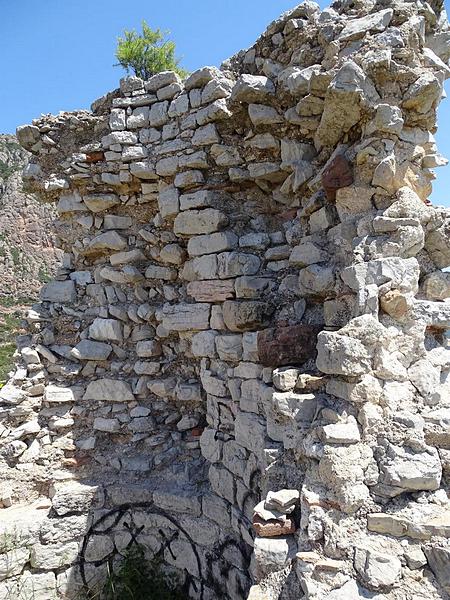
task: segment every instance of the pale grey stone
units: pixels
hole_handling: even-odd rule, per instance
[[[30,549],[24,547],[15,548],[5,553],[0,555],[0,581],[20,574],[28,561],[30,556]]]
[[[158,102],[152,105],[150,110],[149,117],[149,123],[151,127],[161,127],[166,124],[169,120],[168,114],[168,110],[169,104],[167,100],[162,102]]]
[[[372,549],[355,548],[354,563],[355,568],[362,579],[367,585],[376,590],[393,586],[401,576],[402,569],[400,560],[394,556],[378,552]]]
[[[192,337],[191,345],[191,349],[194,356],[199,357],[204,357],[213,358],[216,356],[215,339],[217,335],[217,331],[213,331],[203,331],[196,334]]]
[[[267,97],[275,93],[275,87],[272,81],[266,77],[246,74],[242,74],[239,78],[233,88],[231,95],[232,100],[240,102],[254,103],[255,102],[264,101]]]
[[[162,323],[164,328],[168,331],[189,331],[204,330],[209,328],[210,304],[201,303],[195,304],[186,304],[164,305],[163,310],[163,318]]]
[[[73,389],[69,387],[62,387],[51,384],[46,386],[44,394],[44,400],[49,403],[54,404],[59,404],[64,403],[75,402],[76,398],[75,394]]]
[[[96,318],[90,326],[89,329],[89,335],[93,340],[102,341],[121,342],[123,339],[123,334],[122,325],[119,321],[112,319]]]
[[[61,303],[75,303],[77,298],[76,288],[74,283],[71,279],[66,281],[53,281],[45,284],[41,290],[40,295],[42,301]]]
[[[224,213],[216,209],[208,208],[201,210],[193,210],[185,211],[177,215],[174,224],[174,233],[182,235],[195,235],[212,233],[221,229],[228,223],[228,218]]]
[[[206,235],[202,235],[191,238],[188,243],[187,249],[190,256],[200,256],[206,254],[223,252],[225,250],[231,250],[237,246],[238,240],[237,235],[230,231],[226,231],[224,232],[219,232]]]
[[[249,115],[252,122],[254,126],[268,125],[282,123],[284,119],[273,107],[259,104],[250,104],[248,108]]]
[[[393,10],[390,8],[359,18],[350,20],[346,25],[340,34],[338,39],[341,41],[349,41],[357,39],[364,36],[365,33],[370,32],[382,32],[388,27],[393,15]]]
[[[270,573],[280,571],[286,567],[293,559],[298,548],[291,535],[290,536],[276,538],[264,538],[256,537],[254,543],[254,555],[256,563],[256,573],[258,578],[262,578]]]
[[[200,127],[196,130],[192,139],[192,144],[195,146],[204,146],[213,144],[220,143],[220,137],[214,124],[212,123]]]
[[[85,400],[120,402],[134,401],[134,396],[128,383],[122,380],[105,378],[93,381],[89,383],[83,398]]]
[[[175,187],[182,188],[180,189],[188,188],[204,183],[204,176],[202,171],[196,170],[187,170],[189,171],[179,172],[176,176],[174,182]]]
[[[111,345],[89,340],[82,340],[71,350],[71,355],[78,360],[85,360],[102,361],[107,360],[112,351],[112,347]]]

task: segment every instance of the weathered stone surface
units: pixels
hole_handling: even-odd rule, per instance
[[[232,281],[212,280],[213,281],[190,282],[187,286],[187,293],[191,296],[198,302],[222,302],[234,297],[234,284]]]
[[[269,96],[275,94],[275,86],[267,77],[244,74],[242,74],[234,86],[232,92],[231,97],[234,101],[252,103],[263,101]]]
[[[251,331],[266,326],[273,312],[273,308],[264,302],[252,301],[232,301],[226,300],[223,305],[223,316],[225,324],[230,331]]]
[[[349,21],[340,34],[338,39],[342,41],[349,41],[357,39],[364,36],[365,33],[370,32],[382,32],[388,27],[393,15],[393,10],[389,8],[360,18]]]
[[[134,396],[128,383],[124,381],[104,378],[94,381],[89,384],[83,398],[85,400],[102,400],[114,402],[125,402],[134,400]]]
[[[174,233],[182,235],[195,235],[212,233],[221,229],[228,223],[228,218],[224,213],[216,209],[209,208],[202,210],[195,210],[185,211],[177,215],[174,224]]]
[[[355,548],[354,565],[356,570],[364,582],[373,589],[379,590],[394,585],[401,575],[401,563],[399,559],[393,556],[376,552],[370,549]]]
[[[163,327],[168,331],[175,331],[204,330],[209,328],[210,304],[202,303],[190,304],[165,305],[163,311]]]
[[[72,350],[70,355],[79,360],[85,360],[102,361],[107,360],[112,351],[111,345],[99,342],[95,342],[90,340],[81,340]]]
[[[43,301],[64,303],[75,303],[77,296],[75,285],[73,281],[69,280],[67,281],[54,281],[46,284],[43,287],[40,294]]]
[[[110,319],[96,318],[90,326],[89,329],[89,334],[92,339],[102,341],[120,342],[123,338],[122,324],[118,321],[114,319]]]
[[[281,366],[291,364],[300,364],[304,362],[314,355],[317,342],[317,338],[320,328],[314,326],[304,325],[295,325],[293,326],[276,328],[258,332],[258,352],[261,363],[266,366]]]

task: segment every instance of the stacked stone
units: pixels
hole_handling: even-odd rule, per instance
[[[438,599],[450,589],[446,568],[449,509],[446,488],[450,354],[444,343],[450,319],[448,274],[440,270],[450,264],[449,211],[427,205],[434,167],[444,163],[433,139],[437,108],[448,72],[450,33],[444,11],[425,2],[397,2],[388,5],[338,2],[321,13],[317,4],[307,1],[272,23],[254,46],[221,66],[201,68],[182,82],[174,72],[162,72],[146,81],[130,76],[88,111],[45,116],[18,130],[19,141],[35,155],[24,175],[29,189],[57,204],[59,241],[66,254],[57,278],[42,289],[41,300],[28,314],[29,334],[19,340],[20,364],[10,383],[0,391],[2,421],[1,474],[4,523],[14,518],[18,499],[39,502],[43,516],[37,527],[0,555],[7,562],[19,551],[14,573],[4,572],[5,587],[19,589],[25,579],[47,582],[40,598],[73,597],[82,585],[100,586],[108,561],[116,563],[128,545],[137,541],[177,570],[191,598],[245,598],[252,583],[251,597],[351,600],[375,593],[378,600],[403,600],[408,596]]]

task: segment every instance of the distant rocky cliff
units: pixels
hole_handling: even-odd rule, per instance
[[[52,228],[54,209],[49,205],[41,204],[32,196],[22,191],[22,170],[27,161],[28,153],[19,146],[15,137],[11,135],[0,135],[0,293],[0,297],[14,301],[36,297],[41,286],[54,274],[57,252],[54,247]]]

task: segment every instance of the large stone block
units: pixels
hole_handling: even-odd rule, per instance
[[[228,217],[222,212],[216,209],[208,208],[202,210],[190,210],[182,212],[176,216],[174,224],[174,230],[175,234],[184,235],[192,235],[207,234],[215,232],[223,228],[228,222]]]
[[[75,284],[71,279],[66,281],[52,281],[43,286],[40,293],[41,299],[42,301],[46,301],[58,303],[74,303],[77,298]]]
[[[105,379],[99,379],[90,383],[89,384],[83,398],[85,400],[93,400],[117,402],[125,402],[134,400],[134,396],[128,383],[122,380],[103,378]]]
[[[229,330],[238,332],[255,330],[267,326],[274,309],[268,303],[259,301],[225,301],[223,305],[223,316],[225,324]]]
[[[165,305],[163,309],[163,319],[162,323],[164,328],[168,331],[192,331],[205,330],[209,328],[210,304],[204,303],[198,303],[196,304],[187,304]]]
[[[258,332],[258,337],[257,341],[259,358],[263,365],[276,367],[277,366],[300,364],[316,356],[317,337],[320,331],[320,326],[302,325],[297,325],[268,329]]]

